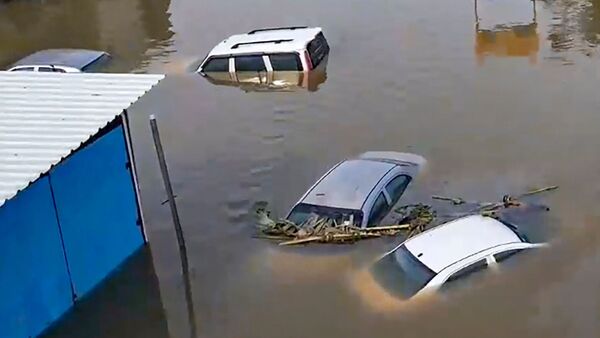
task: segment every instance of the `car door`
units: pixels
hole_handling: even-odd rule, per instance
[[[510,270],[528,261],[528,260],[537,250],[535,249],[544,246],[532,246],[530,247],[514,248],[493,254],[493,264],[494,268],[500,272]]]
[[[452,273],[446,279],[439,287],[439,291],[444,291],[473,286],[486,275],[491,257],[485,257],[472,262]]]
[[[382,190],[378,195],[370,209],[369,214],[366,225],[367,227],[371,227],[378,226],[385,216],[389,213],[391,206],[387,198]]]
[[[230,85],[235,83],[233,72],[233,61],[228,57],[213,57],[208,60],[203,66],[202,70],[202,74],[211,82],[215,84],[219,84]]]
[[[234,60],[235,74],[239,83],[266,84],[268,83],[268,77],[266,64],[263,55],[241,55],[235,57]]]
[[[286,87],[301,86],[303,81],[302,63],[297,53],[277,53],[269,55],[269,59],[270,69],[273,71],[271,83],[275,87]]]

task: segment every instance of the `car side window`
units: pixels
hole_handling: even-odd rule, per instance
[[[390,197],[392,202],[391,205],[395,205],[403,194],[411,180],[410,176],[404,175],[400,175],[388,183],[385,188]]]
[[[501,269],[511,269],[523,263],[523,260],[528,258],[531,253],[536,251],[535,249],[528,248],[530,249],[516,249],[503,252],[495,254],[494,258],[496,262]]]
[[[514,249],[516,250],[511,250],[499,253],[494,255],[495,260],[498,264],[499,263],[509,258],[522,251],[524,249]]]
[[[64,70],[59,68],[45,67],[39,67],[38,70],[40,72],[52,72],[65,73],[65,71]]]
[[[235,66],[236,72],[241,72],[248,71],[257,72],[266,71],[266,67],[263,59],[261,55],[253,55],[249,56],[241,56],[235,57]]]
[[[390,208],[385,197],[381,192],[375,201],[370,213],[368,221],[368,226],[370,227],[378,225],[385,216]]]
[[[34,67],[21,67],[19,68],[14,69],[11,71],[34,71]]]
[[[472,280],[482,276],[487,269],[487,262],[485,258],[461,269],[450,276],[442,286],[440,290],[445,290],[453,288],[461,284],[469,284]]]
[[[302,66],[298,55],[294,53],[286,53],[282,54],[273,54],[269,56],[272,67],[274,71],[300,71],[302,68]]]
[[[229,72],[229,58],[212,58],[205,64],[202,70],[204,72]]]

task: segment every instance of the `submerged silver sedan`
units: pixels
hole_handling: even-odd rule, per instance
[[[287,219],[297,224],[305,223],[312,215],[334,219],[338,224],[348,224],[358,226],[363,228],[378,225],[391,209],[399,200],[412,180],[416,177],[426,162],[424,158],[416,154],[393,152],[366,152],[357,157],[340,162],[319,179],[302,197],[288,214]]]

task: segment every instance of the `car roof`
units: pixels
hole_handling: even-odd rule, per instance
[[[373,189],[385,175],[397,165],[391,163],[365,159],[357,158],[344,161],[339,164],[324,176],[307,194],[303,199],[301,203],[331,207],[358,210],[362,209],[363,204]]]
[[[478,215],[465,217],[449,222],[427,231],[409,240],[404,243],[407,249],[424,264],[433,271],[437,273],[450,265],[479,252],[499,245],[522,242],[515,232],[499,221],[495,219]]]
[[[226,56],[236,54],[277,53],[290,52],[302,49],[323,30],[319,27],[310,28],[306,27],[282,27],[280,28],[268,28],[256,30],[248,33],[233,35],[221,42],[210,51],[209,56]]]
[[[108,55],[106,52],[80,49],[49,49],[36,52],[16,62],[12,67],[29,65],[38,66],[49,65],[73,67],[73,68],[82,69],[95,61],[103,55]]]
[[[400,165],[405,165],[416,166],[420,167],[426,164],[426,160],[422,156],[415,154],[409,153],[405,153],[390,151],[370,151],[359,155],[359,158],[380,161],[388,162]]]

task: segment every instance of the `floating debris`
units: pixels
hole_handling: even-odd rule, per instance
[[[441,196],[436,195],[432,196],[432,199],[445,201],[449,201],[453,203],[455,205],[461,205],[466,203],[466,201],[464,199],[460,198],[456,198]]]
[[[402,217],[400,223],[406,223],[410,225],[410,227],[407,238],[409,238],[419,233],[424,231],[428,225],[432,224],[436,218],[437,213],[433,210],[431,206],[422,204],[415,204],[413,205],[408,205],[400,207],[394,210],[394,212]]]
[[[276,221],[271,218],[269,213],[264,207],[256,210],[256,224],[261,233],[258,238],[281,241],[280,246],[304,244],[315,242],[344,244],[353,243],[360,240],[385,236],[395,236],[403,232],[411,236],[421,232],[435,219],[435,215],[430,206],[419,204],[400,207],[396,211],[402,224],[385,226],[377,226],[362,228],[346,224],[337,224],[334,219],[312,215],[307,221],[299,225],[288,220],[282,219]]]
[[[529,191],[520,195],[519,197],[524,197],[533,195],[549,191],[552,191],[558,189],[559,187],[555,185],[556,186],[550,186],[532,190]]]
[[[516,208],[526,206],[526,203],[521,200],[523,198],[558,189],[558,186],[548,186],[541,188],[531,190],[517,196],[508,195],[504,195],[501,202],[474,202],[478,207],[474,210],[465,214],[464,216],[471,214],[479,214],[494,218],[499,218],[498,212],[503,209]],[[450,201],[455,205],[463,204],[467,202],[461,198],[434,196],[431,198],[441,200]],[[545,206],[546,211],[550,209]]]
[[[394,210],[397,225],[379,226],[360,228],[349,223],[338,224],[334,219],[313,214],[303,224],[297,224],[285,219],[274,220],[266,209],[266,204],[256,209],[256,224],[260,233],[257,238],[279,241],[279,246],[286,246],[313,243],[326,243],[345,244],[354,243],[361,240],[386,236],[395,236],[402,233],[406,234],[406,238],[412,237],[424,231],[431,225],[435,223],[437,213],[430,205],[420,204],[412,204],[399,207]],[[503,209],[522,207],[526,205],[520,198],[558,189],[558,185],[532,190],[517,196],[505,195],[500,202],[475,202],[476,208],[455,218],[471,215],[480,215],[499,219],[499,212]],[[448,201],[455,205],[461,205],[469,202],[461,198],[440,196],[434,195],[433,199]]]

